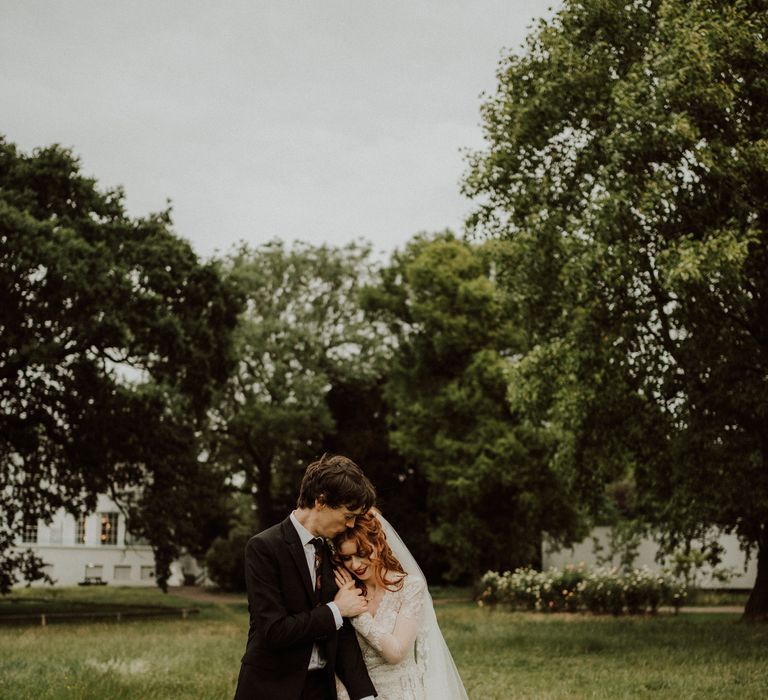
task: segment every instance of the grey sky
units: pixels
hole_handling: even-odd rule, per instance
[[[503,47],[517,49],[534,19],[547,15],[555,0],[438,0],[401,2],[323,1],[136,2],[0,0],[0,132],[24,150],[56,142],[69,146],[81,157],[85,171],[105,186],[124,185],[131,214],[138,215],[163,208],[167,197],[173,201],[175,228],[205,256],[243,239],[255,244],[276,237],[340,244],[363,236],[378,250],[391,250],[420,230],[460,229],[471,204],[460,196],[458,184],[465,167],[459,149],[478,147],[483,142],[479,125],[480,92],[494,90],[496,67]]]

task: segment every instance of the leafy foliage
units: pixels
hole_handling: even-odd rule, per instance
[[[488,247],[478,248],[447,233],[431,237],[415,237],[382,273],[382,284],[369,290],[367,306],[387,322],[399,345],[385,387],[391,425],[390,442],[412,471],[422,474],[429,488],[427,505],[430,540],[448,555],[451,576],[479,575],[488,566],[520,565],[538,561],[542,529],[556,538],[572,536],[577,531],[578,515],[553,472],[546,466],[551,448],[547,431],[523,424],[509,409],[507,395],[509,357],[520,349],[519,331],[509,315],[504,296],[493,279]]]
[[[670,548],[691,537],[705,538],[710,528],[737,532],[745,545],[758,548],[758,580],[746,612],[755,616],[768,614],[768,370],[768,209],[764,195],[768,179],[768,88],[767,15],[764,2],[707,0],[648,0],[632,2],[586,0],[566,2],[562,11],[530,36],[524,53],[505,58],[498,73],[498,90],[482,107],[488,148],[472,155],[464,189],[479,202],[470,223],[478,230],[506,240],[501,274],[517,305],[529,337],[529,349],[517,363],[511,388],[512,404],[537,425],[549,425],[560,433],[553,464],[596,514],[601,509],[605,485],[630,474],[637,487],[637,512],[664,532]]]
[[[258,529],[255,520],[255,506],[252,499],[248,494],[231,494],[229,501],[230,511],[227,536],[218,536],[212,543],[205,556],[207,574],[221,589],[231,591],[246,591],[245,571],[243,556],[247,542]]]
[[[517,610],[534,610],[542,612],[577,612],[586,610],[593,613],[614,615],[656,613],[660,604],[678,608],[687,601],[688,590],[684,581],[669,571],[655,573],[646,568],[630,568],[622,570],[607,567],[589,570],[581,566],[569,566],[562,569],[552,568],[546,571],[523,568],[502,573],[487,571],[480,581],[481,593],[477,601],[481,607],[501,604]]]
[[[81,175],[79,162],[69,151],[53,146],[26,156],[2,139],[0,149],[0,459],[0,589],[4,592],[14,581],[21,561],[11,548],[25,520],[47,519],[61,506],[74,513],[95,508],[97,493],[109,493],[130,512],[130,525],[137,534],[146,536],[156,549],[159,582],[164,586],[170,561],[181,543],[195,543],[194,512],[202,488],[196,434],[216,384],[224,380],[230,367],[229,338],[238,310],[238,297],[221,280],[214,264],[201,264],[187,243],[173,233],[168,211],[136,220],[126,214],[121,190],[100,192],[94,180]],[[27,566],[26,577],[36,575]]]
[[[364,381],[381,373],[381,349],[385,344],[378,329],[364,317],[358,298],[360,285],[367,281],[369,248],[354,243],[344,248],[318,247],[297,243],[289,250],[278,240],[252,250],[244,246],[225,262],[226,276],[240,289],[246,301],[234,339],[237,367],[218,399],[214,422],[215,460],[225,465],[230,477],[254,498],[260,528],[267,527],[283,517],[283,513],[293,507],[300,479],[307,462],[322,450],[324,438],[334,432],[334,419],[328,403],[328,392],[345,381]]]

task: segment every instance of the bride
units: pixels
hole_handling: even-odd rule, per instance
[[[467,696],[455,665],[438,626],[431,597],[421,570],[405,545],[392,527],[377,510],[373,509],[357,518],[355,526],[335,538],[336,581],[339,588],[358,586],[368,602],[368,611],[352,619],[368,672],[378,694],[378,700],[466,700]],[[349,700],[349,695],[337,680],[338,700]]]

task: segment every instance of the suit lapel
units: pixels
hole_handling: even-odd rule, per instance
[[[284,538],[288,546],[289,551],[293,559],[310,600],[314,601],[314,592],[305,553],[297,532],[289,517],[282,524]]]

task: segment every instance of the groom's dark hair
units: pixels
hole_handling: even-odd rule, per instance
[[[303,477],[297,504],[297,508],[312,508],[318,498],[331,508],[346,506],[354,510],[362,508],[364,513],[374,505],[376,497],[375,489],[359,467],[349,458],[339,455],[325,455],[308,466]]]

